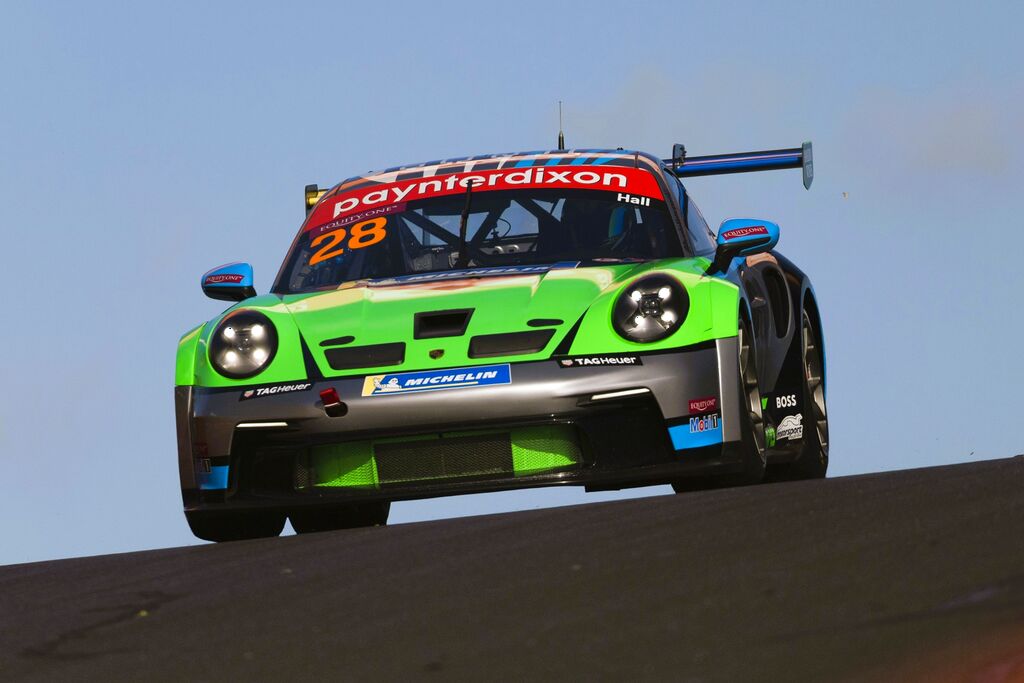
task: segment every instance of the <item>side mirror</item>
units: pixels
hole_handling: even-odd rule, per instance
[[[234,263],[224,265],[209,271],[202,276],[201,281],[202,289],[205,295],[213,299],[231,301],[241,301],[257,294],[253,285],[253,269],[249,263]]]
[[[748,256],[769,251],[774,248],[779,239],[780,231],[778,224],[767,221],[752,219],[728,219],[721,224],[717,238],[717,247],[714,260],[709,269],[708,273],[726,272],[734,258]]]

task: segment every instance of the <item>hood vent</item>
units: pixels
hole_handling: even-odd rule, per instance
[[[522,332],[517,332],[475,336],[471,338],[469,349],[469,358],[480,358],[510,355],[523,355],[541,352],[553,336],[555,331],[551,329]]]
[[[347,370],[360,368],[379,367],[401,364],[404,360],[405,343],[401,342],[343,348],[331,348],[324,351],[327,361],[333,370]]]
[[[467,329],[469,321],[474,309],[455,309],[417,313],[414,317],[414,339],[427,339],[447,337],[456,337],[464,335]]]

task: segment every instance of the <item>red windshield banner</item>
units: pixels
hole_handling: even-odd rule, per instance
[[[629,202],[635,197],[644,197],[662,200],[663,196],[655,178],[648,170],[628,167],[606,166],[537,166],[524,168],[510,168],[450,174],[438,177],[423,177],[401,182],[373,185],[341,194],[322,203],[313,213],[306,225],[305,231],[317,229],[329,223],[347,224],[350,214],[378,214],[401,211],[404,207],[381,211],[374,210],[421,199],[466,193],[469,183],[473,183],[473,192],[499,190],[534,189],[580,189],[619,192],[621,201]]]

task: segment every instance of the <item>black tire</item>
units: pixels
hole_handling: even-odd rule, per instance
[[[738,328],[739,380],[739,391],[741,398],[742,441],[740,446],[742,461],[742,471],[737,475],[699,479],[686,479],[672,484],[674,490],[678,493],[740,485],[747,485],[759,483],[764,479],[766,468],[766,457],[763,415],[756,360],[756,348],[749,324],[741,315]]]
[[[390,502],[386,501],[311,508],[293,511],[289,516],[293,529],[299,534],[303,534],[354,528],[386,525],[390,508]]]
[[[746,410],[741,412],[742,430],[743,471],[738,481],[739,485],[760,483],[764,478],[767,466],[763,414],[757,367],[756,345],[748,322],[742,316],[739,321],[738,332],[740,383],[740,397]]]
[[[200,539],[216,542],[225,542],[278,536],[283,529],[286,517],[285,513],[270,511],[195,512],[185,512],[187,521],[194,535]]]
[[[803,427],[804,444],[800,454],[796,460],[781,471],[782,478],[791,480],[825,478],[829,460],[828,453],[829,439],[823,368],[820,344],[820,335],[807,311],[803,309],[801,328],[801,350],[803,385]]]

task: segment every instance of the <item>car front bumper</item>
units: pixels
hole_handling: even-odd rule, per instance
[[[180,477],[186,510],[298,506],[348,500],[391,500],[561,484],[577,484],[596,489],[669,482],[683,477],[730,473],[739,468],[741,431],[736,337],[671,351],[640,356],[642,365],[563,367],[558,359],[510,364],[510,383],[390,395],[366,395],[364,377],[323,379],[300,391],[247,398],[250,387],[218,388],[179,386],[175,389]],[[482,476],[433,477],[355,487],[307,485],[309,456],[336,445],[382,440],[401,441],[431,435],[489,434],[506,430],[515,432],[553,425],[577,440],[579,456],[572,465],[540,472],[498,471]],[[327,416],[319,392],[333,387],[347,409],[342,417]],[[693,402],[710,402],[714,408],[691,412]],[[703,434],[703,419],[715,415],[714,428]]]

